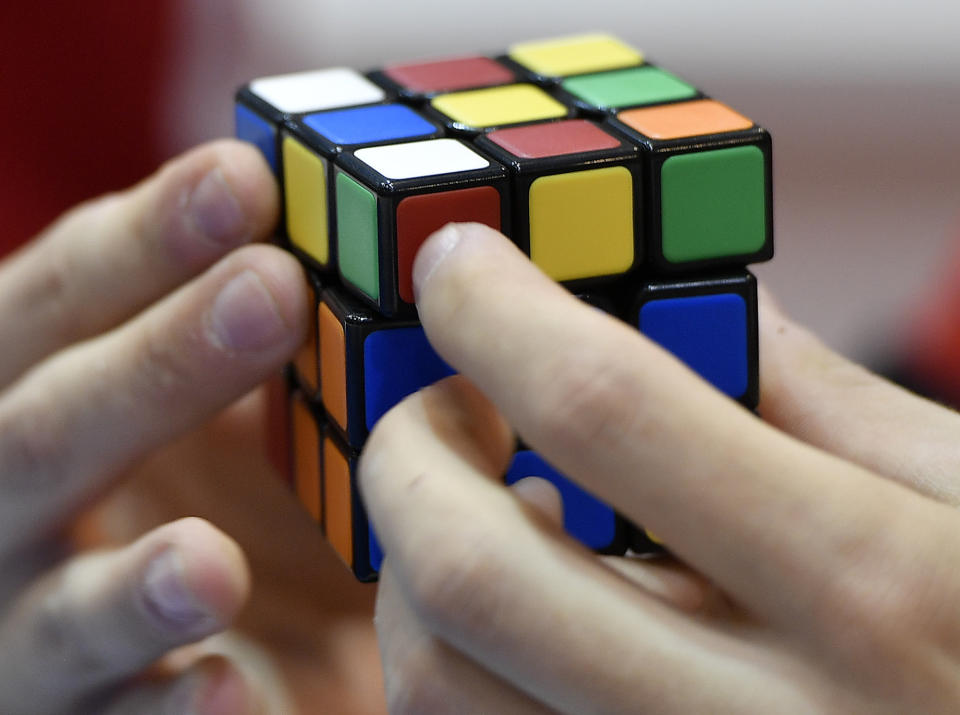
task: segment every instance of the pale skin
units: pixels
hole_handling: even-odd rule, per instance
[[[393,712],[955,712],[958,702],[957,575],[960,417],[899,390],[842,360],[766,303],[761,306],[763,422],[718,395],[634,331],[578,303],[543,277],[503,238],[483,227],[459,225],[434,235],[418,258],[416,277],[422,319],[438,350],[464,375],[423,391],[394,409],[377,428],[362,461],[364,494],[388,553],[376,612],[388,703]],[[276,188],[263,159],[250,147],[225,141],[190,152],[132,190],[78,207],[0,269],[0,713],[376,713],[384,708],[371,624],[372,590],[353,583],[268,465],[262,450],[262,395],[247,393],[288,359],[303,339],[307,299],[302,273],[290,255],[254,242],[270,233],[278,212]],[[498,479],[513,447],[514,429],[558,467],[664,539],[684,564],[593,557],[559,532],[556,495],[538,479],[505,490]],[[72,527],[93,503],[97,533],[78,541]]]
[[[263,396],[250,391],[284,364],[303,340],[307,315],[303,273],[292,256],[267,245],[247,245],[267,237],[277,221],[278,193],[268,167],[253,147],[226,140],[189,152],[131,190],[79,206],[0,266],[0,626],[0,711],[6,714],[105,713],[230,715],[303,712],[374,713],[384,709],[371,616],[373,590],[353,583],[263,456]],[[85,515],[81,548],[73,525]]]
[[[504,237],[480,225],[447,226],[424,245],[414,269],[421,319],[434,346],[461,374],[403,401],[377,425],[361,460],[362,490],[387,554],[376,614],[391,712],[564,713],[952,713],[960,709],[960,571],[955,567],[960,553],[960,416],[902,391],[832,353],[765,299],[761,302],[761,420],[718,394],[633,329],[580,303],[544,277]],[[499,483],[518,434],[565,473],[659,536],[685,566],[623,558],[598,559],[561,534],[557,498],[540,479],[512,491]]]

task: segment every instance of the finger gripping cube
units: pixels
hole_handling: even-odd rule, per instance
[[[375,580],[384,556],[357,489],[356,463],[371,429],[388,410],[410,394],[455,372],[433,349],[417,319],[412,282],[413,259],[426,238],[449,222],[480,222],[503,232],[545,273],[596,308],[615,315],[670,352],[711,387],[752,410],[759,401],[756,287],[746,265],[773,257],[771,137],[762,127],[611,35],[594,33],[518,43],[497,55],[469,55],[391,64],[365,73],[342,67],[255,79],[236,92],[236,136],[256,144],[275,173],[282,191],[282,218],[275,241],[295,254],[308,271],[311,293],[311,324],[306,343],[270,390],[271,456],[334,550],[360,580]],[[655,552],[670,546],[629,521],[531,448],[522,446],[502,479],[506,486],[526,476],[540,476],[555,485],[563,503],[563,526],[570,536],[598,553]]]

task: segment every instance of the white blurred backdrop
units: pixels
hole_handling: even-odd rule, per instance
[[[594,30],[612,32],[645,51],[648,57],[769,128],[774,138],[776,259],[757,270],[789,310],[845,353],[867,359],[895,346],[912,302],[935,276],[960,234],[960,3],[943,0],[778,3],[759,0],[652,2],[606,0],[572,3],[542,0],[490,0],[468,3],[294,0],[182,0],[177,57],[182,64],[170,89],[167,146],[173,151],[213,136],[232,133],[231,97],[234,87],[256,76],[333,65],[370,69],[390,61],[501,51],[514,41]]]

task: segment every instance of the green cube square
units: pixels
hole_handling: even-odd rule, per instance
[[[345,280],[375,301],[379,299],[379,266],[378,211],[377,198],[372,192],[345,174],[338,173],[336,179],[336,189],[337,241],[340,273]]]
[[[765,245],[767,230],[767,193],[764,154],[758,146],[741,146],[730,148],[676,155],[667,159],[661,168],[662,253],[667,262],[676,263],[722,258],[759,251]]]
[[[692,98],[698,94],[696,88],[671,74],[653,66],[645,65],[640,67],[568,78],[562,82],[563,89],[585,104],[598,108],[617,108],[660,103]]]

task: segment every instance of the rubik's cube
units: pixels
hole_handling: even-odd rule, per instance
[[[390,66],[364,74],[339,68],[256,79],[236,93],[237,134],[261,148],[284,190],[281,242],[307,266],[313,291],[312,334],[274,394],[274,415],[289,426],[287,461],[292,487],[342,559],[360,580],[374,580],[383,557],[356,488],[356,459],[376,421],[403,397],[454,372],[433,350],[417,320],[410,273],[417,249],[431,233],[451,221],[479,221],[504,232],[546,273],[586,301],[625,320],[668,349],[718,389],[752,410],[759,400],[755,280],[744,266],[772,258],[771,140],[764,128],[644,58],[642,53],[610,36],[594,34],[517,44],[498,57],[472,56]],[[557,485],[563,497],[565,529],[591,549],[607,553],[654,548],[648,535],[551,467],[534,451],[521,447],[504,479],[507,484],[527,475],[543,476]]]

